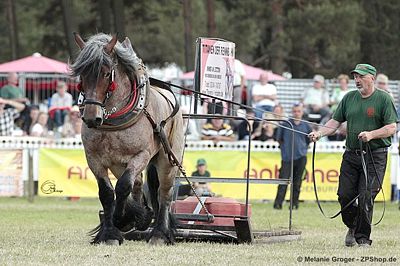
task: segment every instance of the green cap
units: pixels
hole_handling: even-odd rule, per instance
[[[369,74],[373,75],[374,77],[376,74],[376,68],[374,66],[367,64],[357,64],[354,70],[351,71],[351,74],[356,73],[357,73],[363,76]]]
[[[198,159],[197,162],[197,166],[202,165],[206,165],[206,160],[202,158],[200,159]]]

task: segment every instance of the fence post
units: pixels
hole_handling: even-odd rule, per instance
[[[28,152],[28,170],[29,168],[28,175],[28,201],[32,203],[33,203],[34,199],[34,185],[33,166],[33,153],[32,149],[29,149]]]

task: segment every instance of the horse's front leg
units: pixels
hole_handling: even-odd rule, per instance
[[[119,230],[114,226],[112,217],[114,212],[115,203],[114,198],[114,190],[109,178],[108,177],[102,178],[97,178],[97,180],[99,191],[99,198],[101,203],[103,207],[104,215],[100,225],[91,232],[93,234],[97,233],[94,237],[91,243],[94,244],[102,243],[111,244],[122,244],[123,238]]]
[[[143,204],[142,195],[143,195],[142,188],[143,183],[142,178],[142,172],[147,165],[150,157],[149,152],[143,151],[136,155],[128,164],[124,172],[117,182],[115,191],[116,193],[116,203],[113,220],[116,227],[125,232],[130,230],[134,227],[139,230],[146,230],[152,220],[152,214],[148,207]]]
[[[150,236],[149,243],[157,245],[160,244],[174,244],[175,240],[174,236],[174,232],[176,225],[170,214],[170,207],[172,199],[173,190],[173,186],[176,173],[176,167],[172,167],[168,159],[164,158],[159,162],[157,167],[159,180],[158,199],[159,207],[158,212],[156,215],[155,225],[153,230]]]

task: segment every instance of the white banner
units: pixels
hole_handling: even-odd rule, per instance
[[[200,43],[200,92],[212,96],[223,98],[228,100],[232,100],[233,90],[234,64],[235,54],[235,43],[213,39],[205,39],[201,38]]]

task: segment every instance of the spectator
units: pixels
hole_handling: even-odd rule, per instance
[[[223,119],[219,118],[212,118],[210,122],[203,125],[202,131],[202,135],[201,139],[204,140],[211,140],[215,142],[215,143],[221,141],[232,141],[236,138],[235,137],[234,133],[230,125],[224,123]]]
[[[38,116],[37,121],[34,125],[31,130],[30,135],[36,137],[50,137],[47,126],[48,118],[48,114],[45,112],[40,112]]]
[[[65,90],[67,90],[67,86],[65,82],[58,82],[57,87],[57,92],[52,95],[51,100],[49,112],[50,116],[53,120],[55,128],[56,127],[60,127],[64,124],[65,118],[70,110],[72,106],[72,95]]]
[[[191,176],[204,177],[211,177],[210,173],[207,169],[207,164],[205,159],[201,158],[197,160],[196,171],[194,171],[191,175]],[[196,192],[199,196],[212,196],[215,194],[213,193],[212,193],[211,189],[208,183],[203,181],[201,182],[195,182],[194,185]]]
[[[273,84],[269,84],[268,81],[268,74],[264,71],[260,76],[259,81],[260,83],[253,86],[252,93],[253,107],[254,107],[262,110],[256,110],[256,117],[258,118],[262,118],[264,112],[262,111],[272,112],[275,105],[276,98],[277,96],[277,92],[276,88]]]
[[[279,102],[278,104],[274,106],[273,111],[272,113],[264,113],[263,119],[267,120],[267,121],[271,119],[276,119],[287,120],[287,118],[283,107]],[[274,136],[275,134],[277,129],[277,125],[280,123],[277,121],[272,121],[267,125],[263,125],[265,128],[272,129]],[[267,139],[264,140],[266,140],[270,139],[268,136]]]
[[[305,115],[305,119],[311,121],[319,123],[323,119],[330,114],[328,107],[329,97],[328,92],[324,88],[324,84],[325,78],[321,75],[315,75],[313,79],[314,83],[312,88],[306,89],[303,95],[302,100],[305,110],[304,109]]]
[[[245,88],[245,77],[246,73],[243,64],[238,59],[234,59],[234,67],[233,88],[233,102],[240,103],[242,103],[242,92]],[[236,112],[239,108],[239,106],[235,105],[233,107],[233,115],[236,115]]]
[[[12,136],[13,131],[14,127],[14,119],[18,117],[19,113],[23,111],[25,109],[25,105],[16,101],[4,99],[0,97],[0,136]],[[6,104],[11,106],[12,108],[5,109]]]
[[[272,123],[267,121],[263,121],[256,131],[256,133],[254,133],[254,140],[265,141],[275,141],[276,135],[276,130],[274,129],[277,129],[276,125],[272,124]]]
[[[261,129],[259,129],[260,123],[259,121],[255,121],[254,119],[255,115],[254,111],[252,109],[248,109],[246,114],[251,128],[249,130],[248,126],[247,121],[241,121],[238,126],[237,128],[238,140],[247,140],[249,139],[249,135],[251,135],[251,139],[254,139],[258,130],[260,135],[261,133]]]
[[[344,74],[340,74],[338,77],[339,88],[335,88],[332,94],[330,101],[331,106],[331,110],[333,113],[336,109],[339,103],[343,98],[345,94],[347,94],[350,90],[348,89],[349,77],[348,75]]]
[[[30,107],[29,105],[29,114],[25,120],[22,126],[22,129],[24,133],[24,135],[29,135],[33,126],[37,121],[39,113],[39,106],[35,105],[31,105]]]
[[[27,98],[24,98],[24,91],[20,88],[17,86],[18,82],[18,77],[17,73],[13,72],[8,73],[7,81],[7,85],[3,86],[0,91],[0,97],[4,99],[10,99],[19,102],[24,103],[28,101]]]
[[[80,116],[80,111],[78,106],[74,105],[71,110],[69,114],[66,118],[66,119],[62,128],[62,137],[67,138],[80,138],[81,134],[82,120]]]
[[[303,172],[304,172],[307,160],[307,152],[310,141],[307,135],[304,135],[295,133],[294,136],[293,179],[293,208],[298,210],[299,202],[299,198]],[[281,154],[282,158],[281,167],[279,174],[279,179],[289,179],[291,174],[292,134],[293,132],[288,129],[282,128],[278,128],[277,135],[277,139],[280,144]],[[303,115],[303,107],[299,104],[293,105],[292,112],[293,118],[289,119],[293,126],[294,130],[303,132],[308,134],[312,131],[309,124],[300,120]],[[274,209],[281,209],[282,205],[287,189],[287,185],[279,185],[278,188],[274,204]]]
[[[389,87],[389,80],[387,75],[381,73],[377,75],[376,80],[376,84],[377,88],[385,91],[394,99],[393,93],[391,91]]]

